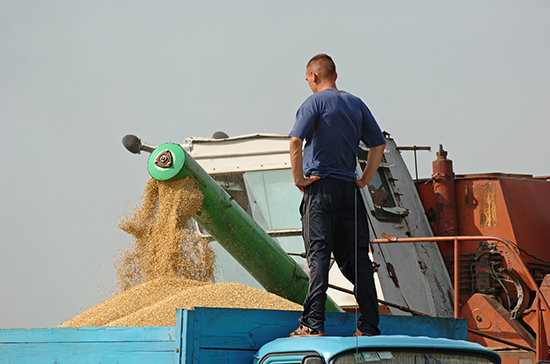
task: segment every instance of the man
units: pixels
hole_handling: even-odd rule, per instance
[[[381,161],[386,143],[379,127],[368,108],[359,98],[336,87],[337,72],[333,60],[327,54],[318,54],[309,61],[306,68],[306,79],[313,93],[298,110],[294,127],[290,134],[290,148],[292,171],[294,183],[304,194],[300,209],[302,217],[302,231],[310,273],[309,291],[304,302],[304,309],[300,322],[300,327],[288,336],[324,336],[325,304],[327,295],[329,266],[332,252],[343,275],[354,284],[354,292],[361,314],[358,319],[356,335],[379,335],[379,313],[372,264],[369,258],[369,231],[364,204],[359,189],[367,185],[376,172]],[[365,169],[359,180],[356,175],[356,153],[361,140],[370,148]]]

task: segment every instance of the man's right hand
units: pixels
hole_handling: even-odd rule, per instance
[[[313,175],[306,177],[298,178],[298,181],[295,180],[295,184],[302,193],[304,193],[304,189],[309,185],[318,180],[322,178],[321,177]]]
[[[291,137],[290,144],[290,153],[292,172],[293,178],[295,184],[302,193],[304,192],[304,188],[321,178],[320,176],[311,175],[308,177],[304,177],[302,162],[303,154],[302,156],[303,149],[302,151],[303,141],[299,138],[295,137]]]

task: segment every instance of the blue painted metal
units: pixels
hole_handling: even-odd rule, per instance
[[[285,336],[299,325],[298,319],[302,313],[297,311],[257,310],[210,308],[197,308],[193,311],[177,310],[177,321],[175,326],[167,327],[109,327],[30,329],[0,329],[0,364],[15,363],[21,364],[34,363],[109,363],[132,364],[136,363],[181,364],[214,363],[252,363],[254,354],[266,343]],[[381,315],[380,329],[386,334],[393,335],[429,336],[456,339],[467,339],[467,321],[463,319],[452,319]],[[331,336],[351,336],[355,329],[355,314],[327,312],[325,329]]]
[[[398,335],[392,336],[382,335],[384,336],[366,337],[319,337],[285,338],[277,339],[268,343],[261,348],[255,356],[256,360],[274,353],[294,353],[307,351],[314,352],[324,357],[327,363],[335,356],[341,353],[359,348],[378,349],[386,350],[395,348],[404,349],[436,350],[447,351],[460,352],[465,355],[469,353],[476,355],[481,355],[492,358],[500,363],[499,355],[478,344],[461,340],[451,340],[442,338],[416,337]]]

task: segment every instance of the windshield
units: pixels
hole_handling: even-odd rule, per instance
[[[330,363],[335,364],[377,363],[384,364],[493,364],[497,362],[485,357],[476,356],[468,353],[466,354],[431,352],[412,352],[390,351],[358,351],[360,352],[345,353],[333,359]]]

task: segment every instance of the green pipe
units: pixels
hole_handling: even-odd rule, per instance
[[[198,185],[203,195],[203,204],[193,218],[221,245],[269,292],[273,293],[302,305],[308,291],[308,281],[301,277],[307,277],[306,272],[245,212],[179,144],[171,143],[165,143],[156,148],[151,154],[148,161],[148,170],[151,177],[159,181],[173,181],[187,177],[191,177]],[[342,312],[341,308],[331,299],[327,296],[326,311]]]

